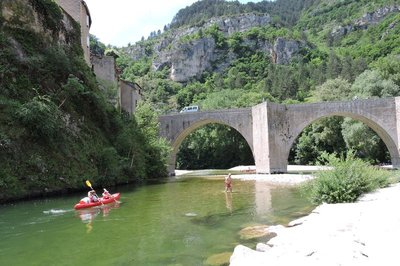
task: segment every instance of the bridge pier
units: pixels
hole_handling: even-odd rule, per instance
[[[285,122],[285,118],[286,110],[285,105],[269,103],[270,102],[264,102],[252,108],[253,126],[253,137],[254,155],[257,173],[283,173],[287,172],[288,158],[287,146],[290,139],[285,132],[289,129],[284,127],[289,125]]]

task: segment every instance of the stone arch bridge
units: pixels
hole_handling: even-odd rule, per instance
[[[159,117],[160,127],[160,136],[166,138],[171,144],[173,150],[170,156],[168,171],[172,176],[175,170],[176,156],[180,145],[187,136],[198,128],[210,123],[219,123],[234,128],[244,137],[252,151],[254,157],[257,173],[266,173],[287,172],[288,158],[291,147],[296,139],[306,126],[322,118],[333,116],[341,116],[350,117],[364,123],[377,133],[386,145],[390,154],[393,167],[400,167],[399,149],[400,133],[400,97],[389,98],[332,102],[287,105],[264,102],[251,108],[233,109],[164,115]]]

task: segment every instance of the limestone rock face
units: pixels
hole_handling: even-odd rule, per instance
[[[244,32],[252,28],[268,25],[271,21],[271,17],[267,14],[243,14],[236,16],[215,18],[202,25],[188,28],[182,28],[173,30],[158,39],[152,48],[154,57],[152,64],[153,69],[157,71],[166,67],[170,69],[170,79],[177,82],[186,82],[193,78],[198,78],[206,71],[219,72],[224,70],[237,58],[237,54],[225,47],[218,47],[214,38],[203,33],[209,28],[213,26],[218,28],[219,32],[228,37],[237,32]],[[298,41],[279,38],[272,42],[264,40],[246,38],[242,40],[242,45],[251,51],[262,51],[274,62],[278,64],[287,64],[297,55],[304,43]],[[140,42],[132,46],[126,48],[126,52],[135,60],[139,60],[145,56],[148,51]]]
[[[396,13],[400,12],[400,5],[394,5],[392,6],[388,6],[380,8],[373,12],[366,13],[360,18],[354,21],[350,25],[340,26],[334,27],[330,34],[334,39],[338,39],[351,32],[359,29],[364,30],[368,28],[369,26],[374,25],[378,23],[388,15],[392,13]]]
[[[179,45],[174,53],[170,54],[170,58],[171,70],[170,78],[175,81],[179,82],[183,82],[188,80],[188,78],[194,77],[198,77],[203,72],[211,67],[211,63],[217,59],[218,55],[215,51],[215,43],[213,39],[209,38],[205,38],[194,41],[193,43]]]
[[[231,35],[236,32],[242,32],[248,30],[253,27],[261,26],[265,26],[271,22],[271,17],[267,14],[260,15],[252,14],[244,14],[246,15],[241,15],[234,17],[222,18],[218,18],[207,23],[207,27],[211,26],[212,24],[216,24],[222,32],[228,35]]]
[[[301,46],[300,42],[291,40],[286,40],[282,38],[277,38],[277,39],[274,45],[272,53],[273,58],[273,62],[277,64],[286,64],[290,63],[292,57],[299,52]]]

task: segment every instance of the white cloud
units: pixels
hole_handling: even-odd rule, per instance
[[[193,3],[197,2],[197,0],[116,0],[112,1],[106,0],[85,0],[88,6],[92,19],[92,24],[90,32],[100,39],[101,42],[118,46],[125,46],[129,43],[134,43],[140,40],[142,36],[147,38],[152,31],[163,30],[164,26],[170,23],[177,12],[181,9],[191,5]],[[242,2],[250,2],[248,1],[239,1]]]

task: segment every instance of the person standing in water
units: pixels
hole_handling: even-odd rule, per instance
[[[232,180],[231,173],[229,173],[228,176],[225,177],[225,192],[232,192]]]

